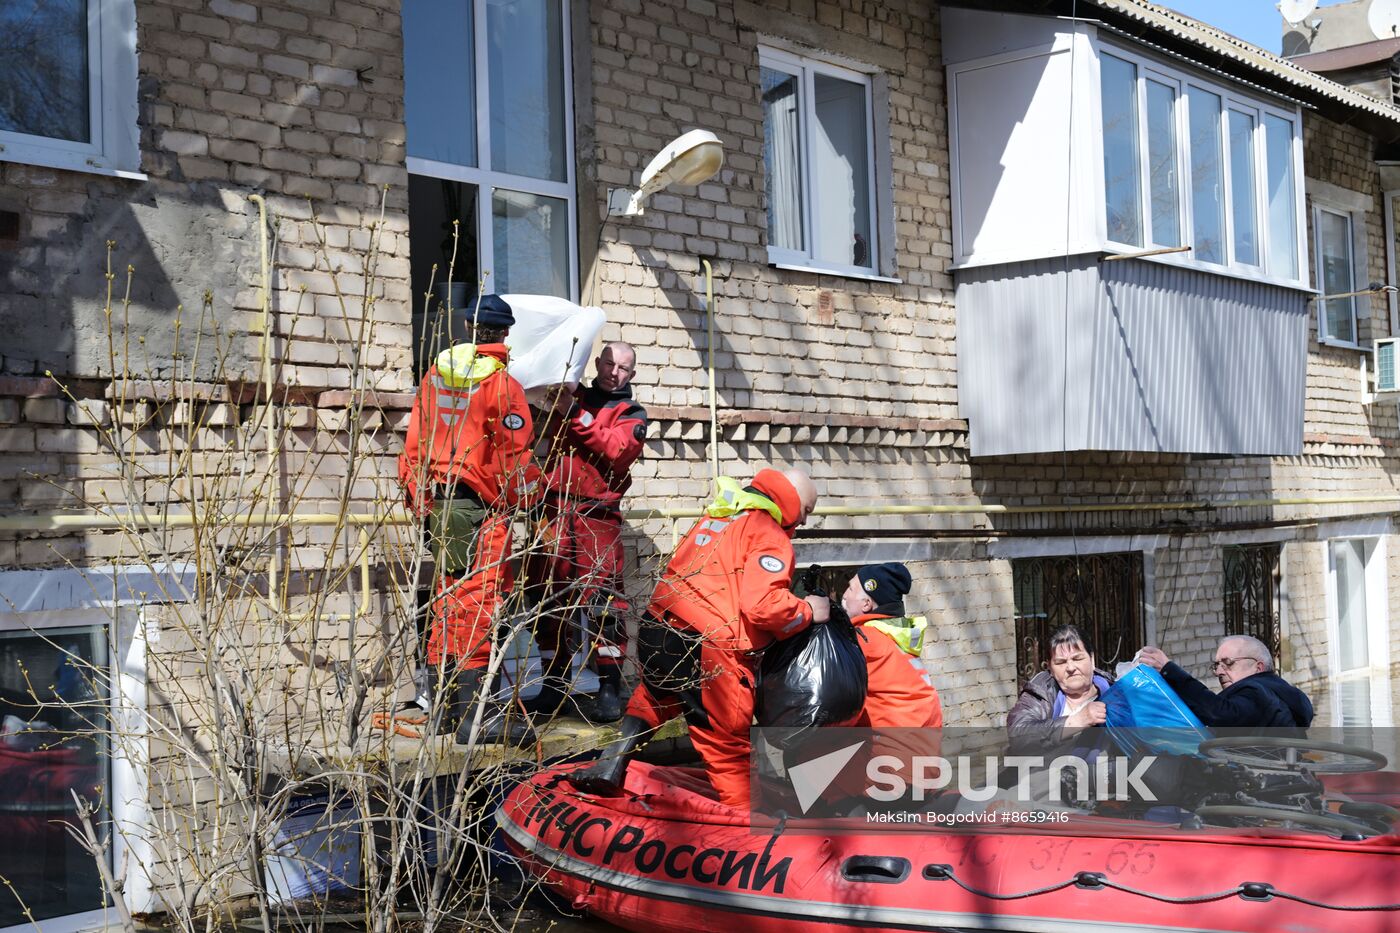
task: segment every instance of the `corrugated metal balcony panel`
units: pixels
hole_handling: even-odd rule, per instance
[[[1284,456],[1301,452],[1306,363],[1307,295],[1299,291],[1157,263],[1129,260],[1102,264],[1090,255],[966,270],[957,274],[959,381],[960,412],[969,420],[973,456],[1069,450],[1118,450]]]

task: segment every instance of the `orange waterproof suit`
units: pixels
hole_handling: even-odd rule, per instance
[[[526,501],[539,479],[539,470],[531,461],[532,421],[522,386],[506,371],[508,352],[504,344],[460,344],[441,352],[425,375],[408,424],[404,450],[399,459],[399,476],[410,510],[425,516],[440,496],[475,500],[485,511],[473,540],[467,568],[449,568],[457,573],[440,573],[432,609],[427,658],[434,665],[447,656],[470,668],[489,664],[491,622],[514,578],[507,561],[511,538],[511,507]]]
[[[597,611],[593,662],[599,670],[620,666],[626,654],[625,632],[619,623],[632,606],[622,597],[624,561],[620,500],[631,484],[630,468],[643,452],[647,422],[645,410],[633,400],[630,386],[610,391],[601,388],[595,383],[575,392],[574,405],[563,423],[546,432],[553,445],[542,466],[544,477],[546,522],[541,532],[542,552],[530,564],[526,575],[532,585],[582,581],[577,600]],[[562,625],[543,628],[538,633],[541,649],[565,650]],[[600,587],[609,595],[600,597]]]
[[[866,702],[859,718],[851,725],[866,727],[915,727],[938,728],[942,725],[941,703],[919,656],[924,625],[922,620],[900,619],[887,615],[867,614],[854,617],[851,622],[858,627],[859,641],[867,661],[868,683]]]
[[[926,622],[921,618],[913,619],[867,613],[853,618],[867,663],[868,679],[866,703],[854,725],[873,728],[872,756],[893,756],[902,763],[897,771],[906,781],[913,781],[913,759],[940,755],[942,717],[940,699],[919,656]]]
[[[643,683],[632,696],[626,712],[655,727],[686,711],[690,737],[722,802],[740,808],[749,806],[750,728],[752,724],[758,652],[776,639],[789,637],[806,628],[814,619],[810,605],[790,591],[794,559],[791,535],[802,507],[796,490],[779,471],[762,470],[745,490],[732,480],[723,482],[721,495],[679,545],[656,588],[643,626],[668,626],[698,641],[698,699],[658,685],[644,647],[649,632],[639,635],[639,655],[643,669]]]

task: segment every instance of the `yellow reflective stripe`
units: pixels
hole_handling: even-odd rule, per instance
[[[866,627],[875,628],[893,639],[903,652],[912,656],[918,656],[921,652],[923,637],[927,627],[927,621],[923,616],[886,619],[874,619],[861,623]]]
[[[457,344],[441,352],[435,361],[443,386],[452,389],[470,388],[478,384],[494,373],[506,368],[504,363],[492,356],[478,355],[475,344]]]
[[[742,483],[730,477],[717,477],[716,482],[718,492],[715,499],[706,509],[706,514],[713,518],[727,518],[749,510],[764,510],[781,526],[783,520],[780,508],[770,499],[763,495],[745,490]]]

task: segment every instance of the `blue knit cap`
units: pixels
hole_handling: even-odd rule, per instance
[[[515,324],[515,317],[509,304],[495,294],[481,296],[476,309],[475,319],[476,325],[498,328],[509,328]]]
[[[903,596],[910,592],[912,581],[911,574],[904,564],[896,562],[888,562],[879,564],[867,565],[857,571],[862,591],[880,607],[895,607],[902,613]]]

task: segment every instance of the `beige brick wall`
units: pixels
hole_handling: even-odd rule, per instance
[[[605,222],[597,255],[581,240],[583,298],[608,310],[608,336],[638,345],[637,397],[655,416],[630,505],[699,505],[707,491],[705,404],[706,317],[697,256],[713,259],[722,469],[740,476],[771,463],[807,465],[832,503],[900,502],[1022,506],[1389,494],[1399,436],[1393,406],[1361,407],[1355,351],[1319,347],[1310,334],[1304,456],[1200,461],[1187,456],[1098,453],[970,460],[957,411],[946,104],[936,4],[725,0],[593,0],[579,60],[593,121],[580,160],[579,214],[601,217],[607,186],[629,186],[659,146],[688,128],[712,128],[726,143],[726,169],[710,184],[653,198],[644,217]],[[344,410],[324,393],[347,386],[357,357],[384,394],[410,389],[406,193],[397,0],[230,0],[201,11],[176,0],[139,0],[145,183],[134,184],[11,165],[0,166],[0,194],[24,212],[26,237],[3,281],[18,313],[57,321],[48,294],[65,295],[61,313],[89,321],[96,314],[102,250],[80,235],[111,220],[122,229],[116,262],[137,264],[141,332],[152,339],[168,329],[174,303],[198,309],[203,288],[214,289],[213,316],[232,332],[235,368],[249,381],[255,375],[256,211],[246,196],[264,188],[276,222],[274,316],[278,383],[299,390],[289,405],[288,473],[311,472],[303,493],[309,508],[328,501],[345,464]],[[757,50],[765,42],[877,72],[890,128],[888,146],[898,284],[779,270],[768,265]],[[1152,602],[1165,646],[1199,672],[1221,630],[1220,549],[1236,532],[1209,528],[1346,515],[1372,506],[1263,506],[1205,511],[821,518],[813,533],[1036,536],[1156,533],[1168,541],[1155,553]],[[1010,561],[974,557],[919,561],[911,604],[938,616],[927,656],[951,723],[996,723],[1015,693]],[[50,507],[70,492],[114,495],[92,431],[47,397],[0,390],[0,493],[22,509]],[[1307,175],[1381,200],[1370,137],[1321,113],[1305,112]],[[1287,625],[1297,676],[1315,679],[1326,665],[1321,588],[1289,547]],[[112,558],[112,546],[92,537],[0,539],[0,563],[12,567]],[[371,428],[371,470],[353,486],[359,503],[394,497],[389,477],[406,399],[398,398]],[[670,522],[637,522],[627,544],[638,565],[631,586],[642,592],[673,537]],[[194,453],[211,452],[257,415],[253,397],[208,407],[221,423],[197,433]],[[154,477],[142,493],[154,505],[166,494],[164,449],[142,441]],[[1381,220],[1375,211],[1366,218],[1371,278],[1385,277]],[[95,380],[79,396],[120,419],[135,417]],[[296,560],[318,567],[329,543],[314,533],[294,540]],[[64,346],[77,375],[101,376],[100,353]],[[34,376],[43,360],[3,350],[5,371]],[[381,257],[372,281],[361,262],[373,234]],[[1375,300],[1364,334],[1384,331],[1384,303]],[[374,298],[374,330],[359,330],[366,291]],[[39,269],[71,270],[55,290]],[[194,213],[213,218],[190,233]]]

